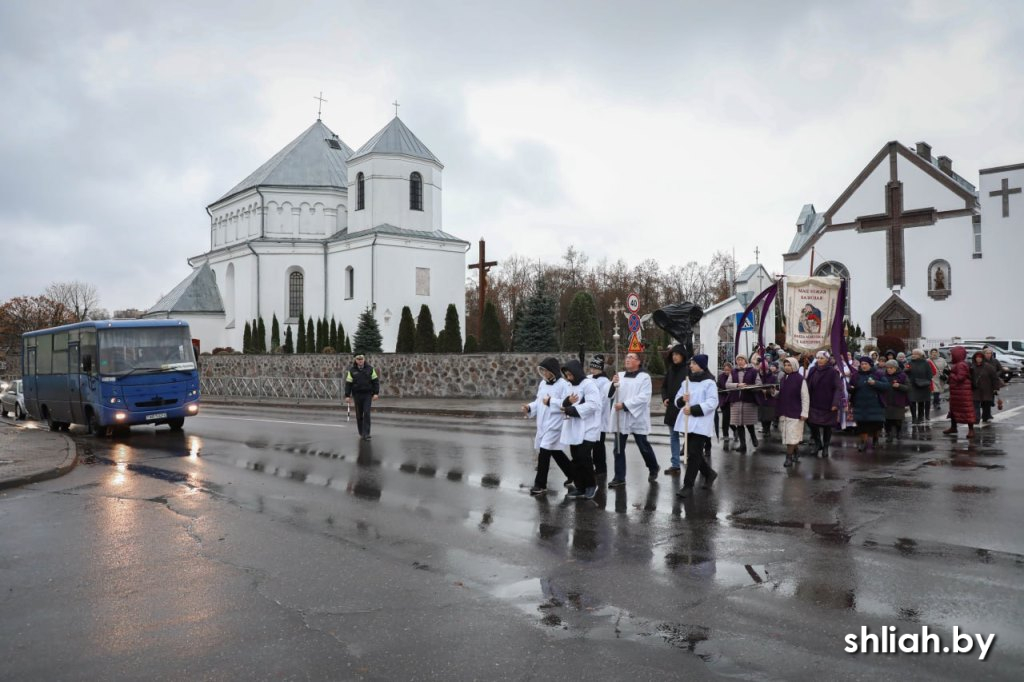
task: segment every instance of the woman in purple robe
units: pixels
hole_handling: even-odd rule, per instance
[[[820,351],[816,354],[814,363],[809,369],[806,376],[810,398],[810,408],[807,422],[810,426],[812,438],[812,451],[808,454],[819,455],[823,458],[828,458],[833,429],[839,425],[840,411],[843,406],[843,380],[838,368],[830,364],[828,351]]]

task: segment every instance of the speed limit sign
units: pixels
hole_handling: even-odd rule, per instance
[[[627,298],[626,304],[628,311],[632,313],[636,313],[639,309],[639,296],[635,293],[630,293]]]

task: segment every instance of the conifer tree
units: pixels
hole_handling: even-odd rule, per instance
[[[280,329],[278,320],[275,312],[272,317],[271,338],[271,344],[270,348],[271,352],[277,352],[281,345]]]
[[[335,318],[333,315],[330,322],[329,341],[328,345],[336,351],[339,351],[338,340],[338,330]]]
[[[296,353],[302,354],[307,352],[305,322],[303,314],[300,312],[297,328],[297,332]]]
[[[316,353],[316,339],[313,318],[308,318],[306,325],[306,353]]]
[[[652,346],[647,350],[646,354],[645,371],[652,376],[657,375],[664,375],[666,371],[665,362],[664,358],[657,348]]]
[[[444,353],[462,353],[462,347],[461,327],[457,309],[454,304],[449,304],[446,310],[445,323],[444,327],[438,336],[437,351]]]
[[[346,333],[345,337],[344,350],[345,353],[352,353],[352,344],[350,338]]]
[[[492,301],[487,301],[484,309],[482,329],[482,338],[480,344],[480,350],[486,352],[504,352],[505,348],[502,338],[502,330],[496,307]]]
[[[382,338],[379,326],[370,309],[366,308],[360,315],[358,324],[354,340],[354,350],[358,353],[381,353],[381,348]]]
[[[242,349],[243,353],[252,353],[252,333],[250,324],[247,320],[245,324],[243,334],[243,342]]]
[[[463,352],[468,354],[469,353],[475,353],[479,352],[479,346],[475,336],[471,334],[467,334],[464,348]]]
[[[411,353],[415,352],[416,333],[416,325],[409,306],[403,306],[400,319],[395,351],[397,353]]]
[[[320,319],[318,322],[318,347],[317,352],[322,353],[325,348],[329,345],[329,326],[326,319]]]
[[[257,353],[266,353],[267,349],[267,341],[266,328],[262,317],[260,316],[258,319],[256,346]]]
[[[572,300],[569,307],[562,342],[562,351],[577,352],[581,343],[587,351],[603,351],[603,341],[594,300],[589,293],[581,291],[576,294]]]
[[[434,327],[430,310],[426,304],[422,304],[419,312],[416,325],[415,353],[432,353],[436,351],[436,337],[434,331]]]
[[[293,338],[291,330],[291,326],[286,325],[285,338],[284,344],[282,349],[285,354],[294,354]]]
[[[528,298],[521,313],[517,315],[514,339],[515,351],[520,352],[549,352],[557,350],[558,346],[555,334],[556,301],[548,292],[545,280],[539,277],[536,281],[533,294]]]

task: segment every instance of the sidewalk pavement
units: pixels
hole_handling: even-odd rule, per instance
[[[415,414],[479,418],[517,418],[522,416],[521,409],[526,400],[453,398],[409,398],[389,396],[380,398],[373,406],[374,413]],[[233,406],[255,406],[279,408],[326,409],[335,410],[344,409],[344,404],[334,400],[301,399],[245,398],[230,396],[211,396],[203,395],[201,404]],[[652,424],[660,424],[665,410],[659,396],[654,396],[651,402]]]
[[[21,426],[7,420],[0,419],[0,489],[15,487],[62,476],[73,469],[77,460],[77,452],[73,441],[67,435],[49,431],[38,423],[31,423]]]

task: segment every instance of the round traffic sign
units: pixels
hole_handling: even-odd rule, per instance
[[[641,327],[641,319],[639,315],[634,312],[629,317],[628,322],[628,326],[631,332],[635,334],[640,331]]]
[[[630,293],[627,297],[626,305],[629,312],[634,313],[638,312],[639,306],[639,296],[635,293]]]

